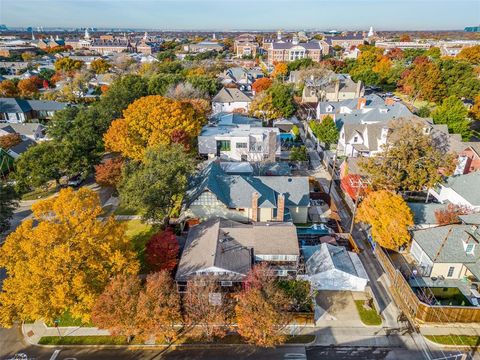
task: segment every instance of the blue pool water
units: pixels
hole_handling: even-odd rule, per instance
[[[290,133],[280,133],[280,139],[283,141],[292,140],[292,141],[294,140],[294,136]]]

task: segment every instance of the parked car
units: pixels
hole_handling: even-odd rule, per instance
[[[67,185],[73,187],[77,187],[81,185],[84,180],[81,175],[76,175],[68,180]]]

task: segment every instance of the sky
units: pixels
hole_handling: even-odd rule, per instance
[[[480,0],[0,0],[0,23],[12,27],[42,26],[49,27],[141,28],[167,30],[189,29],[194,30],[308,30],[312,29],[325,30],[368,30],[371,25],[377,30],[461,30],[466,26],[474,26],[480,24]]]

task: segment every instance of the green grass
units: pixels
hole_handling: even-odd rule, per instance
[[[93,323],[84,323],[79,319],[74,318],[70,312],[66,311],[56,320],[59,320],[58,326],[65,327],[72,326],[76,326],[93,327]],[[52,323],[48,322],[47,325],[50,326],[54,326],[54,325],[53,321]]]
[[[50,196],[56,193],[58,189],[55,187],[46,190],[44,189],[37,189],[31,192],[23,194],[21,197],[21,200],[33,200],[42,199]]]
[[[377,312],[373,304],[372,305],[372,309],[368,310],[363,307],[364,301],[365,300],[355,300],[356,307],[362,322],[366,325],[373,326],[380,325],[382,324],[382,320],[378,313]]]
[[[138,215],[138,213],[136,210],[121,206],[120,204],[115,210],[113,214],[116,215]]]
[[[126,235],[131,239],[135,250],[137,253],[138,257],[141,267],[141,273],[145,273],[148,272],[148,265],[145,258],[145,246],[148,241],[159,229],[150,224],[144,223],[140,220],[126,220],[127,226]]]
[[[56,336],[46,336],[48,337],[43,337],[39,340],[39,344],[44,345],[138,345],[143,343],[139,340],[134,339],[128,344],[125,336],[68,336],[64,337]],[[245,344],[244,340],[237,334],[229,334],[224,337],[215,339],[210,343],[219,344]],[[315,335],[299,335],[297,336],[287,336],[285,344],[304,344],[309,343],[315,340]],[[205,340],[186,337],[184,337],[177,340],[174,344],[201,344],[206,343]],[[162,343],[158,343],[158,345],[165,345]]]
[[[458,335],[425,335],[427,339],[439,344],[447,345],[468,346],[473,347],[477,347],[480,343],[480,337],[476,336]]]

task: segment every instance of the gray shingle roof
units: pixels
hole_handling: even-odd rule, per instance
[[[39,129],[43,131],[45,127],[41,124],[37,123],[9,123],[7,124],[0,124],[0,129],[9,133],[17,133],[21,135],[30,136],[32,136],[36,134],[36,133]]]
[[[450,188],[466,200],[471,204],[475,206],[480,206],[480,171],[476,171],[468,174],[454,176],[448,177],[444,185],[445,187]]]
[[[277,203],[277,198],[279,194],[285,194],[285,207],[304,207],[309,205],[309,188],[308,177],[270,176],[259,176],[229,175],[224,172],[218,163],[213,162],[192,179],[190,188],[187,192],[187,197],[190,205],[196,199],[205,191],[209,191],[215,195],[217,199],[230,208],[251,208],[251,203],[252,195],[255,191],[259,194],[258,205],[261,208],[275,208]]]
[[[460,215],[459,217],[462,222],[469,225],[480,225],[480,212],[476,212],[478,213],[474,213],[465,215]]]
[[[252,117],[237,113],[230,113],[222,112],[213,116],[210,120],[211,123],[214,123],[219,126],[234,126],[243,124],[253,126],[260,127],[262,126],[262,122],[260,119]]]
[[[410,207],[414,216],[414,223],[418,225],[425,224],[438,224],[435,216],[435,211],[447,208],[446,204],[428,203],[414,203],[410,202],[406,204]]]
[[[251,102],[252,98],[245,93],[240,90],[236,88],[226,88],[224,87],[218,92],[212,100],[212,102],[217,103],[222,103],[243,102]]]
[[[27,100],[11,98],[0,98],[0,112],[5,113],[24,113],[32,110],[37,111],[55,111],[64,109],[67,105],[67,103],[58,102],[54,101],[34,100]]]
[[[480,238],[480,234],[475,232],[476,227],[472,227],[472,225],[448,225],[413,231],[411,236],[429,257],[433,261],[440,263],[473,263],[478,262],[480,254],[480,247],[479,242]],[[464,241],[471,243],[475,243],[474,254],[467,254],[464,250]],[[445,245],[441,248],[443,241]]]
[[[310,41],[310,42],[294,44],[293,42],[274,42],[272,46],[274,50],[287,49],[289,49],[293,47],[298,47],[296,46],[302,47],[308,50],[318,50],[322,49],[318,41]]]

